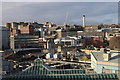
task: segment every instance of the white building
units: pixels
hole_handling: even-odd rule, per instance
[[[64,37],[57,39],[54,40],[55,44],[68,45],[74,45],[72,46],[76,45],[80,45],[80,43],[83,43],[83,39],[82,39],[79,37],[74,37],[66,36],[68,37]]]
[[[46,53],[46,59],[48,59],[53,58],[53,54],[52,53],[48,53],[47,55]]]
[[[56,59],[60,59],[61,58],[60,54],[57,53],[53,55],[53,58]]]

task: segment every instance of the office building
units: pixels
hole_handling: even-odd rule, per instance
[[[9,49],[10,47],[10,38],[9,40],[10,34],[10,30],[8,28],[1,26],[0,27],[0,50]]]
[[[10,39],[10,45],[11,49],[22,48],[39,48],[39,36],[31,35],[26,35],[28,34],[24,35],[26,34],[20,34],[22,35],[15,36],[11,36]]]
[[[97,73],[114,73],[118,74],[119,77],[120,75],[120,64],[119,60],[120,58],[120,54],[119,56],[120,52],[119,51],[115,52],[111,52],[107,51],[108,52],[91,52],[91,66],[95,71]]]

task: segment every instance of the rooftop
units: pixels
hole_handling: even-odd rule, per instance
[[[108,62],[111,62],[111,63],[120,63],[119,60],[120,59],[120,52],[112,52],[110,53],[111,54],[111,56]],[[96,58],[97,61],[104,61],[104,59],[103,59],[103,54],[105,54],[104,52],[92,52],[93,55]],[[107,53],[106,54],[107,54]]]
[[[71,69],[65,70],[67,69],[63,70],[65,69],[60,70],[62,69],[55,69],[55,70],[53,69],[51,70],[46,67],[45,66],[40,58],[37,58],[34,62],[34,64],[23,71],[19,74],[17,74],[13,76],[13,75],[8,76],[7,74],[7,76],[3,76],[3,79],[6,80],[11,80],[9,79],[14,80],[44,80],[48,79],[53,80],[63,79],[66,80],[71,79],[69,80],[74,80],[83,79],[81,80],[85,79],[83,80],[89,79],[89,80],[93,79],[98,80],[104,79],[105,80],[111,80],[115,79],[113,80],[118,80],[117,75],[115,74],[87,74],[86,75],[85,70],[77,69]]]

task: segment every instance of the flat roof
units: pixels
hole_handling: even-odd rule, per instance
[[[119,60],[120,60],[120,52],[112,52],[110,53],[112,57],[110,57],[109,61],[106,62],[111,62],[111,63],[120,63]],[[105,54],[104,52],[92,52],[93,55],[97,61],[104,61],[103,54]],[[108,54],[106,53],[106,54]],[[116,55],[115,55],[116,54]]]

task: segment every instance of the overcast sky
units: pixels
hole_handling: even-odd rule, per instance
[[[118,22],[118,3],[116,2],[45,2],[47,3],[41,2],[3,2],[2,5],[2,20],[3,24],[7,23],[8,22],[27,22],[36,21],[40,23],[47,22],[52,22],[56,24],[64,24],[66,18],[66,14],[68,14],[68,16],[66,22],[68,24],[78,24],[82,25],[82,17],[85,13],[86,17],[86,24],[89,25],[107,24],[117,24]]]

